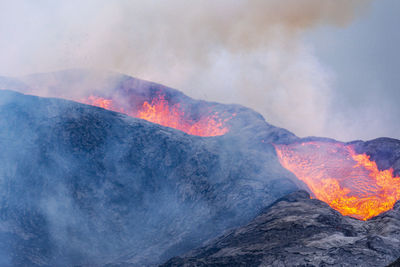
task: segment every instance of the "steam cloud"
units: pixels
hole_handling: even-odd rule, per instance
[[[312,47],[302,39],[302,33],[311,28],[325,24],[344,26],[367,7],[370,1],[364,0],[222,0],[218,1],[208,0],[188,1],[184,0],[110,1],[81,1],[73,0],[64,2],[42,1],[10,1],[0,3],[0,58],[4,63],[0,68],[0,74],[17,76],[32,73],[80,67],[95,68],[112,70],[175,87],[194,97],[223,102],[238,103],[251,107],[263,114],[267,121],[290,130],[301,136],[310,135],[330,135],[325,125],[329,106],[331,74],[323,68],[313,54]]]

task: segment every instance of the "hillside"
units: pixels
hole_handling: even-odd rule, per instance
[[[238,137],[226,135],[221,137],[203,138],[99,108],[59,99],[51,99],[25,95],[9,91],[0,91],[0,154],[1,200],[0,253],[3,262],[21,266],[60,266],[84,264],[103,264],[116,260],[126,260],[130,262],[144,264],[160,262],[197,246],[203,241],[220,233],[226,229],[243,223],[255,216],[261,208],[297,188],[290,178],[290,174],[278,164],[272,145],[242,146]]]

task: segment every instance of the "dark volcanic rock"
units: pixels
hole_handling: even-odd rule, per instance
[[[400,265],[400,259],[399,257],[396,261],[388,265],[387,267],[399,267]]]
[[[383,170],[393,168],[395,176],[400,176],[400,140],[389,138],[378,138],[373,140],[365,142],[357,141],[353,142],[357,152],[360,153],[365,153],[371,156],[371,160],[375,161],[379,169]]]
[[[385,266],[397,258],[400,254],[400,204],[392,210],[366,222],[342,216],[326,204],[316,199],[310,199],[308,192],[298,191],[282,198],[268,208],[248,224],[226,233],[222,236],[210,242],[203,247],[190,252],[184,256],[173,258],[161,266],[284,266]]]
[[[274,132],[270,137],[279,139],[279,129],[266,124],[257,126],[263,131],[266,142],[262,143],[257,138],[235,135],[207,138],[188,135],[182,132],[99,108],[59,99],[49,99],[24,95],[8,91],[0,91],[0,266],[63,266],[84,265],[95,266],[115,262],[123,264],[146,265],[162,262],[173,256],[179,255],[222,233],[226,229],[240,225],[251,219],[265,206],[297,188],[291,180],[293,176],[279,165],[272,145],[268,143],[268,134]]]

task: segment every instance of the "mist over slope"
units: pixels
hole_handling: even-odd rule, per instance
[[[59,99],[51,99],[25,95],[9,91],[0,91],[0,152],[1,202],[0,253],[7,265],[58,266],[89,264],[99,265],[116,260],[142,264],[157,263],[184,252],[228,228],[245,222],[254,216],[261,208],[298,187],[290,180],[291,174],[279,165],[272,146],[267,143],[258,143],[251,146],[248,139],[232,135],[210,138],[191,136],[175,130],[99,108]],[[266,124],[265,129],[272,127]]]

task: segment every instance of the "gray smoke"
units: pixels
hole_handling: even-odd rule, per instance
[[[0,3],[0,60],[7,63],[0,67],[0,74],[17,76],[33,73],[80,67],[112,70],[175,87],[194,97],[215,101],[239,103],[253,108],[262,113],[269,122],[289,129],[299,135],[330,135],[326,132],[327,110],[330,99],[330,73],[323,68],[313,54],[313,48],[302,39],[302,33],[316,26],[328,24],[341,27],[346,25],[369,5],[370,0],[229,0],[213,1],[209,0],[187,1],[183,0],[113,1],[102,0],[98,1],[23,1],[5,1]]]

